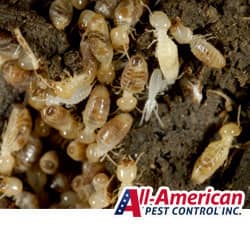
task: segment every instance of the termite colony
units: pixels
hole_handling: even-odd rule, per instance
[[[222,69],[226,63],[222,54],[202,35],[194,34],[192,30],[184,25],[180,19],[173,17],[172,22],[164,11],[151,11],[148,6],[149,2],[142,0],[98,0],[94,1],[82,0],[53,0],[47,12],[52,25],[57,29],[63,31],[69,26],[75,13],[79,13],[77,24],[80,36],[79,49],[82,60],[82,72],[67,72],[58,80],[49,79],[47,71],[42,66],[42,60],[35,55],[18,26],[11,33],[0,31],[0,65],[1,75],[8,84],[26,93],[24,103],[13,105],[12,110],[3,132],[0,155],[0,193],[2,199],[11,199],[18,208],[37,208],[46,206],[52,208],[103,208],[112,207],[124,187],[134,185],[139,167],[139,155],[144,152],[138,152],[135,160],[118,152],[118,161],[114,162],[109,154],[115,149],[122,146],[123,139],[128,135],[135,122],[134,112],[141,106],[143,110],[140,119],[140,125],[150,120],[151,114],[155,114],[160,126],[165,127],[158,113],[157,95],[166,93],[182,75],[180,68],[181,63],[178,54],[178,44],[189,44],[191,53],[207,67]],[[228,123],[220,129],[221,140],[214,144],[210,144],[195,164],[191,179],[196,184],[202,183],[214,173],[226,160],[233,138],[239,135],[241,131],[240,126],[235,123]],[[156,43],[155,56],[158,66],[153,69],[143,52],[130,50],[130,45],[137,35],[135,27],[143,15],[147,16]],[[70,173],[63,172],[63,166],[69,162],[72,167],[81,165],[81,174],[74,170]],[[199,103],[202,99],[202,89],[193,85],[193,94]],[[51,189],[54,196],[59,195],[58,201],[51,204],[47,192]],[[105,168],[105,161],[112,161],[115,169],[112,174]],[[139,96],[147,95],[147,99],[142,105]],[[218,148],[223,151],[219,155],[212,152]]]

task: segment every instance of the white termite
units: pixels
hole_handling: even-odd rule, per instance
[[[149,83],[148,96],[147,100],[144,106],[140,123],[141,126],[144,120],[147,122],[150,118],[152,114],[152,112],[154,112],[159,123],[163,128],[164,126],[159,116],[158,111],[158,104],[156,100],[157,95],[163,91],[167,89],[168,84],[167,80],[164,80],[160,69],[158,68],[157,68],[152,72]]]
[[[164,12],[160,11],[154,11],[150,16],[149,20],[151,25],[155,28],[154,33],[157,42],[155,55],[158,59],[160,68],[167,82],[167,84],[174,84],[178,76],[179,70],[179,66],[178,51],[177,46],[167,34],[167,32],[171,25],[171,23],[168,17]]]

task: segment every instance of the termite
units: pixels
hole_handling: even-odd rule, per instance
[[[82,161],[86,160],[86,151],[87,145],[81,142],[79,139],[74,139],[76,140],[71,141],[68,145],[66,150],[69,157],[76,161]]]
[[[200,105],[202,101],[203,97],[203,92],[202,94],[203,86],[202,81],[204,73],[205,68],[204,65],[195,77],[194,78],[193,73],[191,68],[187,68],[185,73],[187,73],[187,76],[182,78],[181,78],[179,83],[180,85],[184,96],[191,96],[192,100],[193,103],[196,104]]]
[[[43,100],[48,104],[66,104],[71,105],[76,104],[88,97],[91,91],[93,86],[93,82],[96,75],[95,70],[95,65],[89,64],[90,67],[86,68],[83,72],[79,74],[75,74],[73,77],[69,76],[65,78],[60,81],[54,81],[47,79],[43,79],[42,82],[44,82],[45,86],[48,86],[47,90],[46,90],[41,94],[45,97],[40,99]]]
[[[94,8],[96,12],[102,14],[104,17],[109,18],[113,18],[114,12],[114,11],[116,7],[119,2],[119,0],[96,0],[95,6]]]
[[[41,170],[46,174],[50,175],[54,175],[57,171],[59,167],[59,157],[56,151],[52,150],[50,150],[43,154],[39,161],[39,165]]]
[[[97,162],[100,158],[100,157],[104,156],[121,142],[128,133],[129,132],[133,122],[133,119],[131,115],[127,113],[124,113],[117,115],[106,123],[98,132],[96,138],[96,142],[92,144],[89,144],[86,152],[88,160],[91,162]]]
[[[39,82],[37,81],[32,81],[28,88],[26,92],[27,94],[27,103],[33,108],[40,112],[45,106],[46,108],[46,100],[48,96],[48,93],[46,89],[42,87],[39,86]]]
[[[112,201],[111,197],[108,192],[108,186],[110,182],[110,178],[105,174],[103,173],[99,173],[94,178],[93,177],[92,184],[95,190],[90,196],[88,200],[90,207],[93,208],[99,209],[104,208],[110,205]]]
[[[98,33],[102,35],[105,39],[108,39],[109,37],[109,30],[107,22],[103,16],[102,15],[91,10],[83,10],[78,20],[78,28],[79,26],[80,31],[84,32],[84,36],[87,36],[92,33]]]
[[[25,38],[23,36],[20,29],[19,28],[15,28],[14,31],[15,37],[22,49],[18,58],[18,63],[21,68],[25,70],[37,70],[39,67],[39,61],[36,57],[29,45]]]
[[[62,208],[75,208],[76,204],[78,200],[78,198],[75,192],[70,190],[66,191],[60,194],[60,200],[59,207]]]
[[[46,174],[36,165],[35,165],[26,172],[26,179],[29,186],[33,189],[36,194],[40,194],[43,192],[44,192],[45,185],[47,184],[47,179],[48,179]]]
[[[11,197],[15,198],[16,197],[21,193],[23,189],[23,185],[22,181],[18,178],[14,177],[0,176],[0,191],[1,195],[0,198],[7,197],[11,198]]]
[[[38,209],[39,207],[39,203],[38,199],[36,195],[30,192],[24,191],[23,191],[15,197],[15,202],[16,206],[17,206],[21,209]]]
[[[58,173],[54,175],[52,180],[50,184],[50,188],[56,191],[57,192],[62,192],[68,190],[70,187],[69,181],[66,175],[59,172],[60,173]]]
[[[83,127],[82,123],[79,122],[75,120],[69,111],[61,106],[57,105],[51,105],[42,109],[41,114],[42,119],[50,126],[58,130],[59,131],[61,136],[67,139],[73,139],[77,138],[79,134]]]
[[[135,96],[134,98],[134,94],[136,94],[141,93],[144,89],[148,80],[148,66],[146,61],[142,55],[138,54],[132,56],[127,64],[124,69],[122,73],[120,82],[121,88],[123,91],[122,97],[117,100],[117,105],[119,109],[125,112],[129,112],[136,108],[137,103],[137,100]]]
[[[109,31],[107,23],[104,17],[100,14],[94,12],[90,10],[84,10],[80,16],[78,24],[79,24],[80,29],[86,30],[82,38],[84,40],[86,36],[89,44],[90,49],[95,58],[97,59],[100,64],[100,66],[97,73],[97,77],[100,82],[109,84],[113,82],[115,75],[114,67],[112,63],[113,55],[113,50],[110,39]]]
[[[78,175],[76,176],[75,176],[71,183],[72,190],[73,189],[76,193],[77,195],[84,207],[89,207],[88,200],[91,195],[91,194],[95,192],[93,185],[90,183],[85,183],[83,175]]]
[[[131,186],[133,186],[133,183],[137,176],[137,171],[138,169],[137,164],[143,154],[142,152],[135,161],[130,156],[124,157],[123,157],[117,165],[116,174],[116,175],[118,179],[121,183],[119,190],[118,197],[119,197],[124,187]]]
[[[144,6],[145,6],[144,2],[141,0],[122,0],[117,6],[115,9],[114,14],[114,22],[116,26],[112,29],[110,34],[112,43],[114,50],[120,53],[125,53],[126,55],[129,47],[129,34],[134,26],[139,20],[142,15]]]
[[[92,143],[95,141],[95,130],[102,127],[106,122],[109,114],[110,104],[110,97],[108,89],[104,86],[100,85],[97,85],[93,90],[90,96],[83,112],[82,111],[83,120],[85,127],[83,131],[82,131],[80,135],[80,139],[82,142],[87,144]]]
[[[51,131],[51,127],[43,121],[43,120],[40,115],[38,115],[35,120],[35,124],[33,132],[33,134],[39,138],[42,137],[42,138],[45,137],[49,136],[49,135]]]
[[[18,66],[17,60],[6,61],[2,66],[1,71],[3,77],[6,81],[8,83],[14,87],[22,91],[26,90],[31,82],[32,78],[32,75],[30,71],[24,70]]]
[[[230,148],[235,137],[239,136],[242,130],[239,124],[233,122],[229,122],[220,128],[219,132],[221,139],[210,143],[195,163],[192,173],[191,180],[194,184],[201,184],[211,177],[215,172],[219,168],[222,166],[228,157]]]
[[[31,168],[33,164],[39,160],[42,150],[42,143],[40,139],[35,137],[36,136],[30,136],[27,143],[21,150],[16,153],[16,157],[17,163],[15,167],[15,171],[20,173],[21,172],[25,172],[30,168]]]
[[[89,163],[88,161],[84,161],[82,167],[82,174],[75,176],[71,183],[72,188],[76,193],[81,202],[81,207],[89,207],[88,199],[95,191],[93,185],[92,186],[92,181],[95,176],[102,171],[103,171],[103,165],[99,163]]]
[[[2,65],[2,64],[10,60],[17,60],[20,56],[22,50],[20,46],[15,42],[14,42],[12,37],[11,34],[3,31],[0,31],[0,69]]]
[[[74,7],[79,10],[81,10],[85,8],[89,2],[89,0],[71,0],[71,2],[73,6]]]
[[[167,34],[167,32],[171,25],[171,23],[168,17],[164,12],[160,11],[154,11],[150,16],[149,21],[151,25],[155,28],[154,33],[157,42],[155,56],[157,57],[159,64],[161,70],[164,76],[164,78],[167,82],[167,84],[174,84],[178,76],[179,70],[179,64],[178,51],[177,46]]]
[[[73,8],[72,4],[70,0],[54,0],[51,4],[49,9],[49,13],[50,19],[55,28],[59,30],[63,30],[68,26],[72,19],[73,15]]]
[[[97,34],[93,34],[89,35],[88,40],[90,44],[90,48],[93,54],[100,64],[97,74],[97,79],[98,79],[100,83],[111,84],[115,78],[115,72],[114,67],[112,62],[113,56],[113,49],[109,40],[104,39]]]
[[[208,66],[208,67],[220,69],[224,67],[226,65],[226,61],[224,57],[219,50],[216,49],[212,44],[207,41],[206,42],[205,36],[201,35],[194,35],[191,29],[183,25],[182,21],[178,17],[173,20],[172,25],[170,29],[170,32],[177,42],[181,44],[189,44],[191,49],[191,51],[195,56],[198,59]]]
[[[104,168],[103,164],[99,162],[97,163],[91,163],[87,161],[84,161],[82,165],[82,174],[84,183],[87,184],[91,183],[92,180],[95,175],[101,172],[103,172]]]
[[[159,123],[163,128],[164,126],[164,125],[161,120],[158,113],[158,104],[156,100],[157,95],[166,89],[168,85],[166,80],[163,80],[163,76],[162,75],[161,70],[156,68],[152,73],[150,78],[148,92],[148,98],[145,104],[143,109],[142,116],[140,123],[141,126],[144,120],[147,122],[150,118],[153,111],[154,112]]]
[[[10,175],[12,171],[15,164],[15,157],[11,154],[20,150],[27,144],[29,137],[31,133],[32,125],[32,119],[28,109],[23,107],[19,105],[15,105],[13,108],[9,118],[6,130],[3,132],[2,139],[0,158],[0,173],[4,175]]]

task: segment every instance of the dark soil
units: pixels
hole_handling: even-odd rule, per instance
[[[170,18],[178,16],[196,33],[203,34],[212,34],[215,38],[210,40],[226,57],[226,66],[221,70],[216,70],[205,67],[201,78],[203,86],[203,102],[199,105],[194,103],[191,96],[187,92],[183,91],[181,83],[190,78],[197,80],[203,64],[193,56],[188,46],[178,46],[181,63],[181,73],[188,68],[192,70],[192,76],[185,75],[163,95],[159,97],[159,114],[164,124],[163,129],[153,115],[150,122],[140,127],[138,126],[142,114],[137,110],[132,113],[135,120],[133,128],[122,144],[122,154],[128,154],[135,158],[140,153],[145,152],[138,164],[140,168],[136,184],[141,185],[149,185],[155,188],[164,185],[168,186],[172,189],[203,189],[207,184],[219,189],[239,189],[246,192],[246,200],[245,207],[250,209],[250,147],[246,145],[250,138],[250,41],[250,2],[246,0],[219,0],[215,1],[175,0],[162,1],[156,6],[150,5],[151,9],[160,9],[165,11]],[[81,60],[78,50],[80,38],[77,29],[76,24],[79,11],[75,11],[74,19],[65,32],[57,31],[50,23],[48,16],[48,7],[51,1],[21,0],[0,0],[0,28],[12,32],[14,27],[19,26],[34,52],[42,60],[44,67],[48,68],[49,78],[58,79],[64,68],[72,73],[78,71]],[[190,177],[194,163],[209,142],[217,138],[217,132],[225,120],[236,121],[238,108],[241,104],[241,119],[242,133],[234,143],[242,147],[231,149],[229,158],[225,167],[221,167],[208,181],[199,186],[193,186],[190,181]],[[152,72],[157,62],[154,56],[154,45],[149,50],[147,47],[153,39],[152,35],[144,30],[150,28],[148,21],[148,12],[145,12],[141,20],[136,26],[137,34],[136,40],[132,42],[130,52],[141,51],[148,60],[150,73]],[[8,116],[11,103],[23,101],[23,96],[7,84],[0,77],[0,129]],[[225,100],[214,94],[209,93],[207,89],[214,89],[222,91],[233,100],[233,110],[225,113]],[[147,95],[140,97],[139,108],[142,109]],[[111,163],[105,162],[108,171],[113,173],[114,169]],[[120,158],[115,155],[111,155],[114,160]]]

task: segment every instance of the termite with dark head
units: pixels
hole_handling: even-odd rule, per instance
[[[134,94],[138,94],[142,92],[144,89],[148,80],[148,66],[146,61],[142,55],[137,54],[133,56],[132,56],[127,64],[124,69],[122,73],[120,82],[121,88],[123,91],[122,97],[117,100],[117,105],[119,109],[125,112],[129,112],[136,108],[137,102],[137,100]]]
[[[172,25],[170,29],[170,32],[177,42],[181,44],[189,44],[191,48],[192,53],[201,61],[206,65],[208,66],[208,67],[221,69],[222,68],[226,65],[226,62],[224,57],[219,50],[216,49],[212,44],[207,41],[206,42],[205,36],[201,35],[194,35],[191,29],[183,25],[182,21],[178,17],[173,20]]]
[[[83,116],[83,120],[85,127],[83,131],[81,132],[80,137],[81,142],[86,143],[86,144],[93,143],[95,140],[95,130],[102,127],[106,122],[109,114],[110,104],[110,98],[108,89],[104,86],[100,85],[97,85],[93,90],[89,98],[85,108],[82,114]]]

